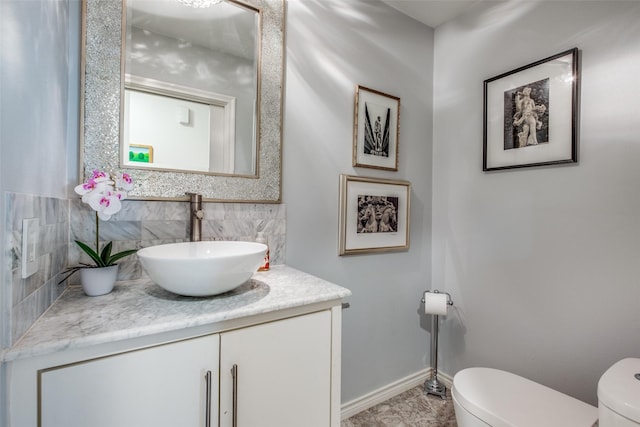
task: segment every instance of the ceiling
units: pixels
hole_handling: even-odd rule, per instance
[[[403,13],[429,26],[434,28],[474,8],[481,6],[485,6],[505,0],[381,0],[385,3]]]
[[[256,34],[259,23],[258,16],[255,9],[248,7],[244,7],[232,2],[224,2],[205,8],[198,8],[173,0],[126,0],[127,14],[127,27],[136,27],[144,31],[148,31],[217,51],[244,58],[253,61],[256,54]]]

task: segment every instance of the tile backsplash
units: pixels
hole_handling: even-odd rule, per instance
[[[5,231],[6,238],[5,249],[6,277],[3,278],[5,297],[1,313],[4,318],[2,336],[2,347],[11,347],[46,310],[65,289],[66,284],[57,284],[65,267],[91,261],[72,241],[80,240],[94,247],[96,227],[95,212],[76,198],[70,200],[15,193],[5,193],[6,200]],[[109,241],[113,241],[113,252],[165,243],[189,241],[189,202],[180,202],[124,200],[122,209],[108,221],[99,221],[100,246]],[[284,264],[286,228],[285,204],[203,203],[205,215],[202,224],[202,240],[255,240],[258,232],[263,232],[269,243],[272,265]],[[32,277],[21,279],[22,243],[22,221],[26,218],[40,218],[39,247],[37,254],[38,270]],[[132,280],[147,277],[134,255],[119,261],[119,280]],[[68,283],[77,283],[78,279],[72,275]]]
[[[189,202],[147,201],[125,200],[121,211],[116,214],[108,221],[99,221],[100,247],[106,242],[113,241],[113,252],[167,243],[189,241]],[[271,261],[273,265],[284,263],[285,225],[285,206],[281,204],[209,203],[203,203],[204,217],[202,224],[202,240],[255,240],[258,232],[264,232],[270,247]],[[71,231],[71,241],[80,240],[92,246],[95,246],[95,213],[78,199],[73,199],[71,203],[70,227]],[[131,280],[147,277],[134,255],[117,262],[120,266],[117,280]],[[73,265],[91,260],[73,243],[69,248],[69,264]],[[75,283],[78,279],[72,278],[70,282]]]
[[[64,291],[65,285],[58,285],[59,273],[66,268],[69,239],[69,200],[17,193],[5,193],[5,232],[4,261],[7,268],[3,279],[4,305],[1,311],[3,317],[2,346],[8,347],[15,343],[58,297]],[[37,272],[24,280],[21,276],[22,250],[22,219],[38,218],[40,226],[37,238],[38,244],[36,254]]]

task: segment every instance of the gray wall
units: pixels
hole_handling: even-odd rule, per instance
[[[598,377],[614,362],[625,357],[640,357],[640,285],[640,191],[640,141],[638,137],[640,85],[640,2],[566,2],[509,2],[479,14],[463,17],[438,28],[435,35],[433,186],[433,284],[452,293],[457,309],[441,329],[443,370],[450,374],[469,366],[487,366],[510,370],[595,405]],[[482,84],[483,80],[576,46],[582,51],[582,75],[579,165],[482,173]]]
[[[42,270],[46,272],[26,281],[20,279],[18,271],[21,257],[18,247],[21,239],[21,217],[41,217],[41,242],[48,238],[59,218],[52,208],[67,197],[68,183],[75,181],[76,167],[73,163],[77,154],[68,157],[69,152],[77,153],[78,135],[79,47],[79,29],[80,3],[76,1],[7,1],[0,2],[2,20],[0,89],[1,93],[0,158],[0,180],[2,223],[2,284],[0,290],[2,329],[2,348],[10,344],[12,332],[16,335],[15,324],[11,325],[12,306],[17,306],[37,290],[57,273],[43,258]],[[35,306],[30,305],[28,319],[37,316]],[[42,253],[50,250],[41,245]],[[50,301],[54,296],[49,292],[47,297]]]
[[[288,2],[287,25],[287,61],[284,142],[283,200],[287,205],[287,264],[335,282],[352,290],[351,306],[343,316],[342,401],[346,402],[428,367],[428,333],[420,326],[427,323],[418,313],[422,291],[429,288],[430,266],[432,90],[433,30],[378,2],[359,1],[293,0]],[[344,174],[407,180],[412,182],[410,251],[405,252],[338,257],[339,175]],[[358,84],[401,97],[399,152],[399,172],[390,172],[352,167],[353,110],[355,88]]]
[[[2,149],[2,160],[3,190],[44,195],[61,198],[67,198],[67,148],[70,144],[75,149],[78,139],[78,101],[79,13],[80,5],[78,1],[24,1],[2,0],[2,76],[0,80],[2,95]]]

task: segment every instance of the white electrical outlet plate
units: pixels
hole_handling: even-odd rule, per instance
[[[180,124],[185,125],[189,125],[190,123],[190,109],[187,107],[183,106],[178,108],[178,120]]]
[[[23,219],[22,248],[22,279],[26,278],[37,272],[38,268],[37,257],[37,253],[39,229],[39,218],[32,218],[30,219]]]

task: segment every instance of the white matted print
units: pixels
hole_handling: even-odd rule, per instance
[[[576,124],[577,120],[578,58],[578,50],[575,48],[484,81],[484,140],[483,171],[576,162],[577,158],[577,143]]]
[[[399,126],[400,98],[372,89],[357,85],[355,97],[354,122],[353,166],[398,171],[398,148]]]
[[[410,213],[410,185],[408,181],[368,178],[346,175],[341,175],[340,188],[340,232],[339,255],[405,250],[409,249]]]

